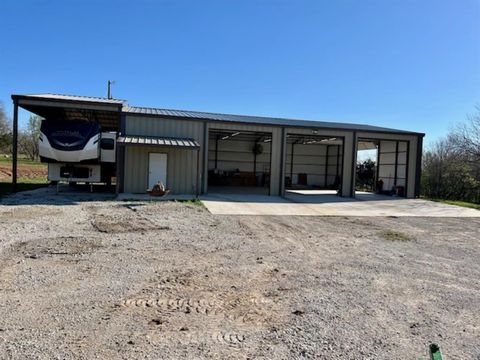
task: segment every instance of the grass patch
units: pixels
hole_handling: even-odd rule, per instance
[[[24,157],[19,157],[17,158],[17,162],[20,166],[20,164],[29,165],[33,166],[46,167],[46,164],[38,161],[33,161]],[[5,164],[11,165],[12,164],[12,160],[11,156],[0,155],[0,164],[6,165]]]
[[[173,200],[173,201],[182,203],[194,205],[199,206],[203,206],[203,204],[200,199],[196,198],[195,199],[185,200]]]
[[[431,198],[425,198],[428,200],[441,203],[463,207],[468,208],[477,209],[475,210],[480,210],[480,204],[473,203],[469,202],[452,200],[437,199]]]
[[[33,190],[42,187],[48,186],[50,184],[44,180],[40,181],[35,181],[35,179],[20,179],[18,183],[17,184],[17,190],[18,192],[23,191]],[[0,182],[0,198],[7,195],[12,193],[12,184],[9,182]]]
[[[391,230],[382,230],[379,234],[381,237],[387,240],[392,241],[410,241],[415,239],[411,236],[405,233],[399,231]]]

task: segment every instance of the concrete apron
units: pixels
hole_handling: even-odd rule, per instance
[[[412,199],[394,198],[381,196],[377,197],[368,196],[362,198],[362,194],[356,199],[339,197],[332,195],[305,196],[300,194],[288,194],[285,198],[274,196],[228,194],[211,194],[199,197],[211,214],[224,215],[240,215],[317,216],[337,216],[368,217],[383,216],[401,217],[405,216],[416,217],[480,217],[480,211],[476,210],[419,199]]]

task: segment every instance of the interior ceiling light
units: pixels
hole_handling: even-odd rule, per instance
[[[265,143],[270,142],[271,142],[271,138],[268,138],[264,140]]]
[[[242,133],[240,132],[236,132],[232,134],[231,137],[237,136],[238,135]]]
[[[227,135],[223,137],[222,136],[221,140],[225,140],[229,138],[231,136]]]

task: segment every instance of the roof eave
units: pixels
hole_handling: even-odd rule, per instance
[[[296,124],[274,124],[254,122],[229,120],[221,120],[204,118],[187,116],[170,115],[160,114],[149,114],[138,112],[134,112],[122,110],[122,113],[126,115],[165,118],[169,118],[186,120],[190,120],[206,122],[214,122],[227,123],[242,124],[264,126],[269,126],[291,128],[305,128],[314,129],[335,130],[334,127],[321,126],[321,123],[308,125]],[[424,137],[426,133],[422,133],[393,129],[362,129],[345,127],[338,130],[340,130],[373,133],[385,133],[401,135],[421,136]]]
[[[99,105],[110,106],[115,106],[119,108],[119,112],[123,107],[123,103],[115,102],[111,102],[99,101],[84,99],[71,99],[53,98],[38,96],[33,96],[17,94],[12,94],[11,97],[13,101],[23,100],[40,101],[45,101],[58,103],[81,104]]]

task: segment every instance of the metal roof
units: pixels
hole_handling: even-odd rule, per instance
[[[43,100],[69,101],[95,103],[112,104],[123,105],[127,101],[119,99],[110,99],[102,97],[85,96],[71,95],[58,94],[46,93],[42,93],[40,94],[13,95],[12,94],[12,98],[34,99]]]
[[[190,119],[196,119],[212,121],[229,122],[279,126],[317,128],[334,129],[373,132],[378,132],[404,134],[424,135],[425,134],[396,129],[360,124],[306,120],[270,117],[214,113],[193,111],[164,109],[160,108],[153,108],[129,106],[124,106],[122,111],[131,114],[135,114],[156,116],[163,117],[172,117]]]
[[[187,138],[156,137],[150,136],[143,136],[128,135],[122,136],[117,138],[117,143],[124,145],[133,145],[154,146],[173,147],[177,147],[189,149],[200,149],[200,144],[193,139]]]
[[[414,132],[402,130],[362,124],[308,120],[293,119],[285,118],[227,114],[195,111],[128,106],[126,100],[115,99],[111,99],[100,97],[69,95],[45,93],[46,94],[16,95],[12,95],[12,99],[34,99],[56,101],[65,101],[89,104],[106,105],[116,105],[121,109],[123,113],[153,116],[195,120],[227,122],[263,125],[293,127],[300,127],[316,129],[324,129],[375,132],[418,135],[423,136],[423,133]]]

